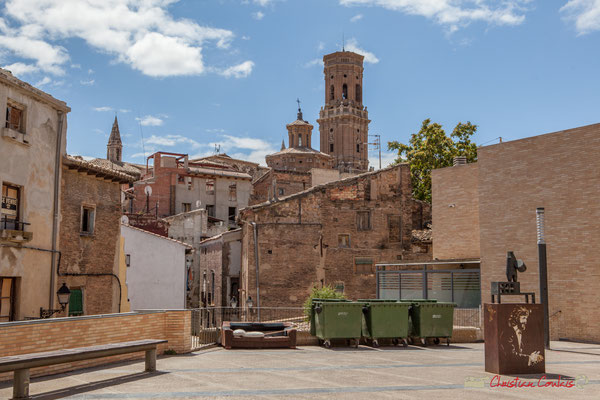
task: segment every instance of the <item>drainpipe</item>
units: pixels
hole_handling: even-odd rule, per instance
[[[56,252],[59,217],[59,202],[60,182],[60,178],[62,154],[62,137],[64,113],[60,110],[56,112],[58,117],[57,130],[57,137],[56,148],[54,182],[53,216],[52,226],[51,247],[51,252]],[[49,309],[54,309],[55,285],[55,279],[56,263],[54,255],[52,253],[51,263],[50,279],[49,302]]]
[[[258,228],[256,222],[251,222],[252,227],[253,225],[254,243],[255,265],[256,287],[256,304],[259,323],[260,321],[260,304],[259,281],[259,267],[258,244]]]

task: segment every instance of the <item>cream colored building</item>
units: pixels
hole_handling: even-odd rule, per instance
[[[0,212],[0,321],[16,320],[40,316],[40,309],[57,308],[55,272],[60,259],[58,237],[60,219],[59,202],[61,162],[66,149],[67,114],[71,110],[65,103],[16,78],[8,71],[0,69],[0,103],[6,110],[6,118],[0,129],[0,183],[2,187],[2,202]]]

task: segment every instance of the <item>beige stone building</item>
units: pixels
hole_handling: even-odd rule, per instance
[[[58,307],[56,296],[57,287],[56,274],[59,252],[61,163],[66,148],[67,114],[71,110],[65,103],[14,77],[9,71],[0,70],[0,103],[5,109],[6,120],[0,129],[0,184],[2,188],[2,201],[0,216],[0,321],[16,320],[40,316],[40,308],[51,309]]]
[[[364,56],[348,51],[342,51],[323,56],[325,87],[325,106],[321,108],[318,121],[320,133],[320,148],[321,152],[328,154],[334,158],[334,167],[345,172],[363,172],[368,170],[368,126],[370,122],[367,109],[363,104],[363,64]]]
[[[242,261],[240,277],[240,296],[243,306],[248,296],[262,306],[298,306],[302,304],[314,286],[333,285],[352,298],[373,298],[376,294],[375,263],[405,260],[423,261],[431,259],[430,244],[414,238],[414,231],[422,230],[426,222],[430,221],[430,205],[413,199],[408,165],[402,164],[317,186],[277,200],[249,207],[239,212],[242,229]],[[258,254],[260,300],[256,294],[256,273],[255,254]]]
[[[482,303],[490,302],[490,281],[506,281],[506,251],[512,251],[527,264],[527,271],[518,275],[522,291],[534,292],[539,300],[538,261],[536,227],[536,208],[545,207],[550,323],[551,339],[600,341],[600,319],[595,318],[600,302],[600,264],[597,259],[597,250],[600,239],[600,159],[597,154],[600,147],[600,124],[596,124],[478,148],[478,163],[450,167],[433,171],[432,177],[433,221],[433,258],[476,258],[481,260],[481,285]]]

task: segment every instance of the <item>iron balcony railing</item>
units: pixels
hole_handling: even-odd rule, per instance
[[[0,221],[0,229],[6,230],[10,230],[25,231],[25,226],[30,225],[32,224],[26,222],[20,221],[6,217],[3,217]]]

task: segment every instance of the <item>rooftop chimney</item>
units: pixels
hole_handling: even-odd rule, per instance
[[[466,165],[467,163],[467,157],[465,156],[457,156],[453,158],[453,166],[462,165]]]

